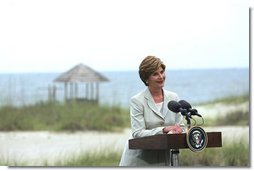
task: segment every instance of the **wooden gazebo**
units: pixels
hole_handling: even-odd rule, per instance
[[[99,83],[109,81],[106,77],[87,66],[83,64],[78,64],[55,79],[54,78],[54,82],[59,82],[64,83],[64,95],[65,101],[72,100],[83,101],[87,101],[98,102],[99,98]],[[79,88],[82,88],[82,91],[79,90]]]

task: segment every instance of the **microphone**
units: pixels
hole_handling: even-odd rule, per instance
[[[203,117],[199,114],[198,113],[197,109],[192,109],[191,105],[186,101],[184,100],[180,100],[179,102],[182,107],[182,108],[187,109],[188,113],[189,111],[191,115],[196,115],[200,117]]]
[[[181,105],[181,104],[176,101],[173,100],[168,103],[168,108],[171,112],[172,111],[176,113],[181,112],[182,115],[186,115],[188,111],[186,110],[188,109],[183,109]]]
[[[203,117],[198,113],[197,109],[191,109],[189,110],[191,114],[192,115],[196,115],[200,117]]]
[[[183,108],[188,110],[192,108],[190,104],[186,101],[184,100],[180,100],[179,102],[180,104]]]

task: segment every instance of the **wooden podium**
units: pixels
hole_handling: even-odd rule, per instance
[[[187,142],[186,137],[186,133],[182,133],[180,134],[163,134],[139,138],[131,139],[129,141],[129,149],[133,149],[154,150],[165,150],[166,157],[165,164],[165,165],[176,166],[178,165],[178,159],[176,160],[177,164],[172,163],[172,156],[171,152],[169,158],[168,155],[169,151],[172,151],[172,149],[180,149],[189,148]],[[208,142],[206,148],[213,147],[222,147],[222,139],[221,132],[206,132],[208,137]]]

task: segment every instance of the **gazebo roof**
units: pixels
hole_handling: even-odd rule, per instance
[[[83,64],[79,64],[62,74],[53,81],[56,82],[76,82],[74,83],[83,82],[102,82],[109,81],[108,78],[107,78],[101,74],[89,67]]]

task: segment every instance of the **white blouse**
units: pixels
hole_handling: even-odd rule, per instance
[[[161,115],[164,117],[162,114],[163,114],[163,101],[159,103],[157,103],[155,104],[158,110],[159,112],[160,110]]]

